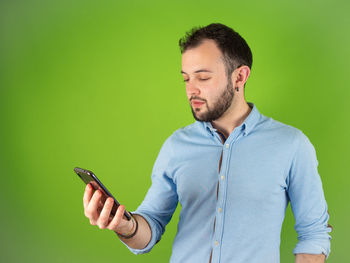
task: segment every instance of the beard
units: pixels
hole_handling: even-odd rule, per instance
[[[206,101],[204,101],[203,107],[206,106],[207,111],[202,113],[198,113],[202,110],[196,109],[194,110],[190,102],[190,105],[193,116],[197,121],[209,122],[214,121],[221,117],[227,110],[231,105],[234,95],[233,86],[231,81],[229,78],[226,88],[220,95],[216,101],[214,102],[212,107],[209,107]],[[190,99],[198,99],[202,101],[203,101],[201,98],[198,98],[194,97]]]

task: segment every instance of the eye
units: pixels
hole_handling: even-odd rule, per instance
[[[184,82],[188,82],[190,80],[186,79],[185,78]]]
[[[211,78],[207,78],[205,79],[201,78],[198,80],[203,81],[205,81],[210,79]]]

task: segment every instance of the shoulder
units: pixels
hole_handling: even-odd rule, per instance
[[[181,127],[175,130],[171,135],[167,137],[163,144],[162,148],[166,148],[170,149],[171,148],[181,140],[185,137],[190,137],[194,135],[199,132],[201,123],[196,121],[196,122],[193,123],[186,126]]]
[[[186,126],[181,127],[176,130],[166,139],[170,141],[170,143],[174,143],[189,142],[189,141],[193,142],[197,139],[207,135],[204,124],[203,122],[195,121],[196,122],[190,124]]]
[[[294,144],[298,144],[302,143],[309,142],[309,139],[301,129],[274,119],[270,117],[263,116],[261,122],[257,125],[256,130],[259,132],[268,134],[273,137],[275,138],[279,138],[281,140],[285,140],[290,142]]]
[[[302,156],[315,156],[316,154],[315,148],[311,142],[309,138],[302,130],[291,125],[280,122],[271,118],[267,118],[269,123],[270,124],[266,126],[266,130],[270,132],[273,137],[277,138],[278,142],[282,143],[281,145],[285,146],[289,146],[291,157]]]
[[[270,117],[262,116],[257,124],[251,132],[247,137],[247,140],[250,136],[249,144],[250,143],[252,147],[270,148],[277,154],[282,156],[286,156],[287,160],[291,160],[297,155],[302,155],[308,153],[308,157],[315,154],[315,150],[310,140],[306,134],[301,129],[289,124],[284,123],[280,121],[274,119]]]

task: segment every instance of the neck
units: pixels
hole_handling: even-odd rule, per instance
[[[235,128],[236,127],[242,124],[252,110],[245,100],[243,100],[245,99],[237,101],[233,100],[231,105],[229,109],[218,119],[214,121],[211,122],[212,126],[224,134],[227,139],[229,135],[230,135]]]

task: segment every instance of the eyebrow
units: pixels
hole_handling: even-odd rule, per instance
[[[208,72],[212,73],[212,71],[205,69],[201,69],[194,72],[195,73],[204,72]],[[181,74],[185,74],[183,73],[187,74],[187,73],[181,70]]]

